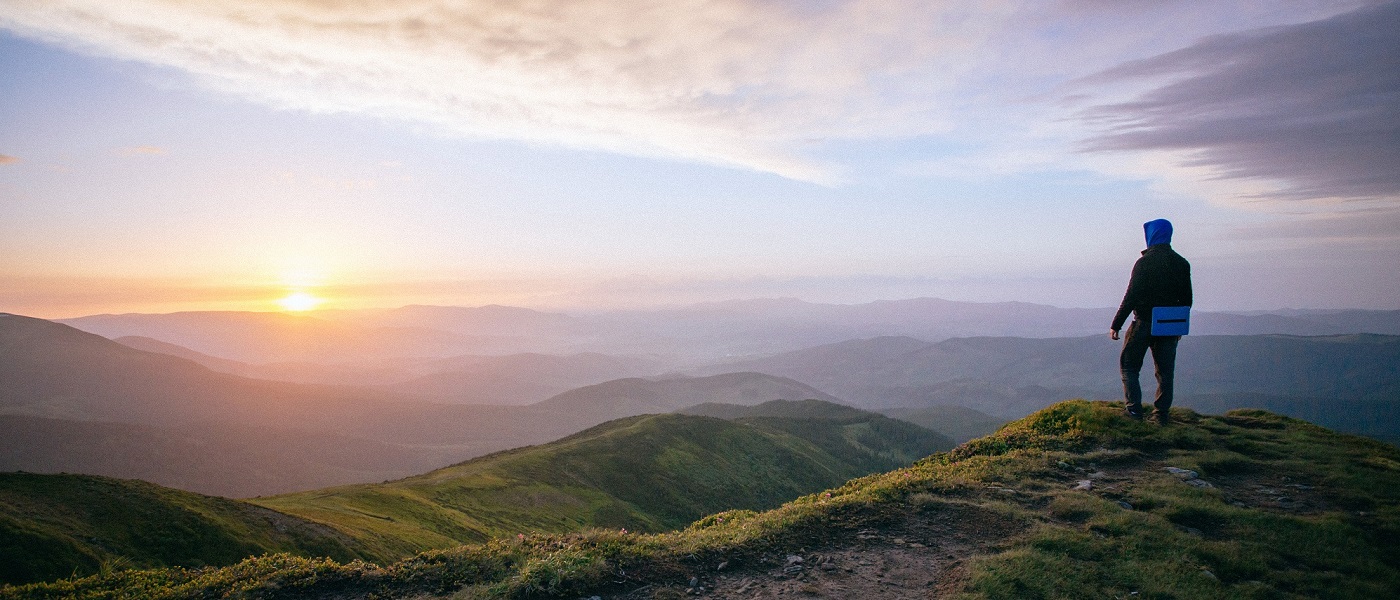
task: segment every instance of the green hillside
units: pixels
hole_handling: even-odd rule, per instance
[[[178,565],[191,567],[232,564],[251,556],[272,552],[288,552],[308,556],[329,556],[343,561],[359,556],[352,540],[326,527],[237,501],[185,492],[140,481],[78,475],[44,475],[24,473],[0,473],[0,582],[22,583],[95,573],[114,566],[147,568]]]
[[[973,409],[954,405],[935,405],[919,408],[900,408],[886,409],[879,411],[890,417],[910,422],[937,432],[950,438],[959,444],[994,432],[1009,420],[992,416]]]
[[[903,408],[885,409],[875,414],[883,414],[891,419],[915,425],[935,432],[946,438],[947,447],[992,433],[1008,420],[991,416],[966,407],[941,405],[922,408]],[[754,406],[747,406],[721,403],[705,403],[677,411],[683,414],[708,416],[733,420],[772,417],[792,417],[833,419],[852,418],[869,418],[870,412],[841,404],[812,400],[793,401],[777,400]]]
[[[760,417],[769,417],[811,419],[867,419],[876,414],[842,404],[812,399],[805,400],[775,400],[755,405],[745,405],[717,402],[708,402],[675,411],[682,414],[713,417],[729,420]]]
[[[251,500],[257,504],[333,526],[369,547],[379,556],[400,557],[424,550],[526,533],[576,531],[589,527],[643,531],[659,531],[679,527],[708,514],[732,508],[765,509],[858,476],[899,466],[951,444],[930,431],[870,413],[843,419],[756,419],[742,423],[685,415],[647,415],[613,421],[549,444],[498,453],[418,476],[382,484],[348,486]]]
[[[429,552],[386,567],[273,555],[223,569],[130,571],[0,591],[3,598],[96,597],[159,597],[516,598],[539,597],[676,598],[697,587],[718,598],[824,595],[831,597],[1038,598],[1400,598],[1400,448],[1257,410],[1239,410],[1215,417],[1174,410],[1175,424],[1165,428],[1124,419],[1120,404],[1074,401],[1054,405],[946,453],[937,454],[906,468],[854,480],[825,492],[803,496],[768,512],[733,511],[715,514],[674,533],[638,534],[610,529],[567,535],[532,535]]]
[[[880,414],[826,401],[809,399],[805,400],[775,400],[752,406],[717,403],[705,403],[678,411],[682,414],[709,416],[791,433],[815,444],[834,455],[851,457],[863,472],[879,471],[910,463],[936,450],[947,450],[956,445],[951,439],[937,431],[909,421],[890,418]]]

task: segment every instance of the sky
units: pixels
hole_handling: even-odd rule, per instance
[[[407,304],[506,304],[558,310],[662,306],[737,298],[786,297],[841,304],[927,296],[970,301],[1027,301],[1070,307],[1116,307],[1143,242],[1141,223],[1167,217],[1177,226],[1173,246],[1193,263],[1197,308],[1212,310],[1400,307],[1400,3],[1331,1],[577,0],[570,2],[401,0],[2,0],[0,4],[0,311],[52,318],[109,312],[307,308],[391,307]]]

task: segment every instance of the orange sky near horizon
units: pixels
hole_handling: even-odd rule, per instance
[[[425,13],[417,3],[130,0],[0,1],[0,311],[54,319],[102,313],[204,310],[280,311],[297,291],[325,299],[315,310],[499,304],[551,310],[661,307],[735,299],[782,298],[845,304],[926,297],[975,302],[1024,302],[1082,308],[1116,306],[1143,240],[1142,222],[1165,217],[1177,225],[1173,246],[1190,260],[1202,310],[1400,309],[1400,151],[1386,133],[1400,131],[1400,0],[979,3],[854,0],[810,3],[720,0],[681,7],[666,2],[462,3]]]

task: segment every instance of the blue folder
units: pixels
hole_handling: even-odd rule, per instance
[[[1154,307],[1152,310],[1150,334],[1154,336],[1178,336],[1187,335],[1189,331],[1189,324],[1190,306],[1175,306],[1173,307]]]

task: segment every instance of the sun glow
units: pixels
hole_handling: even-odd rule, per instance
[[[312,310],[324,302],[324,299],[312,295],[303,291],[298,291],[276,301],[285,311],[292,312],[302,312]]]

